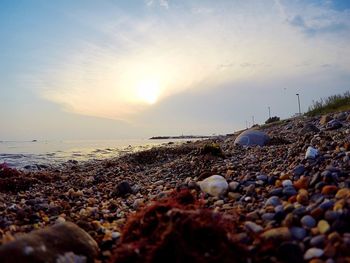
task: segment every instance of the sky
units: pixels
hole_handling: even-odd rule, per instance
[[[73,0],[50,1],[42,0],[0,0],[0,7],[0,140],[100,139],[143,138],[158,135],[174,135],[189,134],[206,135],[231,133],[252,124],[254,118],[254,123],[263,123],[268,117],[268,106],[272,115],[287,118],[298,112],[297,92],[300,96],[301,108],[304,113],[313,100],[350,90],[350,1],[346,0],[220,0],[214,1],[138,0]]]

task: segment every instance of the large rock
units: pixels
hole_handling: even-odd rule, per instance
[[[235,139],[234,144],[237,144],[243,146],[254,146],[256,145],[263,146],[267,143],[269,142],[270,138],[266,133],[260,131],[254,130],[248,130],[243,132]]]
[[[24,235],[13,241],[0,246],[0,258],[2,263],[15,263],[19,262],[34,263],[38,263],[45,262],[49,263],[64,262],[94,262],[94,258],[98,253],[98,246],[94,239],[90,235],[73,223],[65,222],[41,230],[37,230]]]

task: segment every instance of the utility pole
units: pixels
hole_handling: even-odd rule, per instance
[[[269,107],[268,105],[269,118],[270,120],[271,116],[270,105]]]
[[[252,125],[253,127],[255,123],[254,122],[254,116],[252,116]]]
[[[298,99],[298,104],[299,112],[299,116],[301,116],[301,112],[300,101],[299,93],[296,94],[296,95]]]

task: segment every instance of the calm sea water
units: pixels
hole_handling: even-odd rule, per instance
[[[98,160],[120,156],[122,154],[148,149],[154,146],[166,144],[171,140],[159,140],[135,139],[133,140],[85,140],[63,141],[6,141],[0,142],[0,163],[6,162],[10,167],[14,167],[20,169],[28,169],[33,170],[42,169],[49,165],[59,165],[65,162],[73,160],[79,161]],[[174,141],[178,143],[184,142],[180,140]]]

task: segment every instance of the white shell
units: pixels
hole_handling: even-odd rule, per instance
[[[307,149],[305,156],[305,159],[311,158],[312,159],[316,158],[319,154],[318,150],[310,146]]]
[[[214,175],[212,176],[211,176],[202,181],[198,182],[199,185],[202,191],[209,194],[213,196],[219,196],[227,191],[228,187],[228,184],[224,177],[223,177],[219,175]]]

